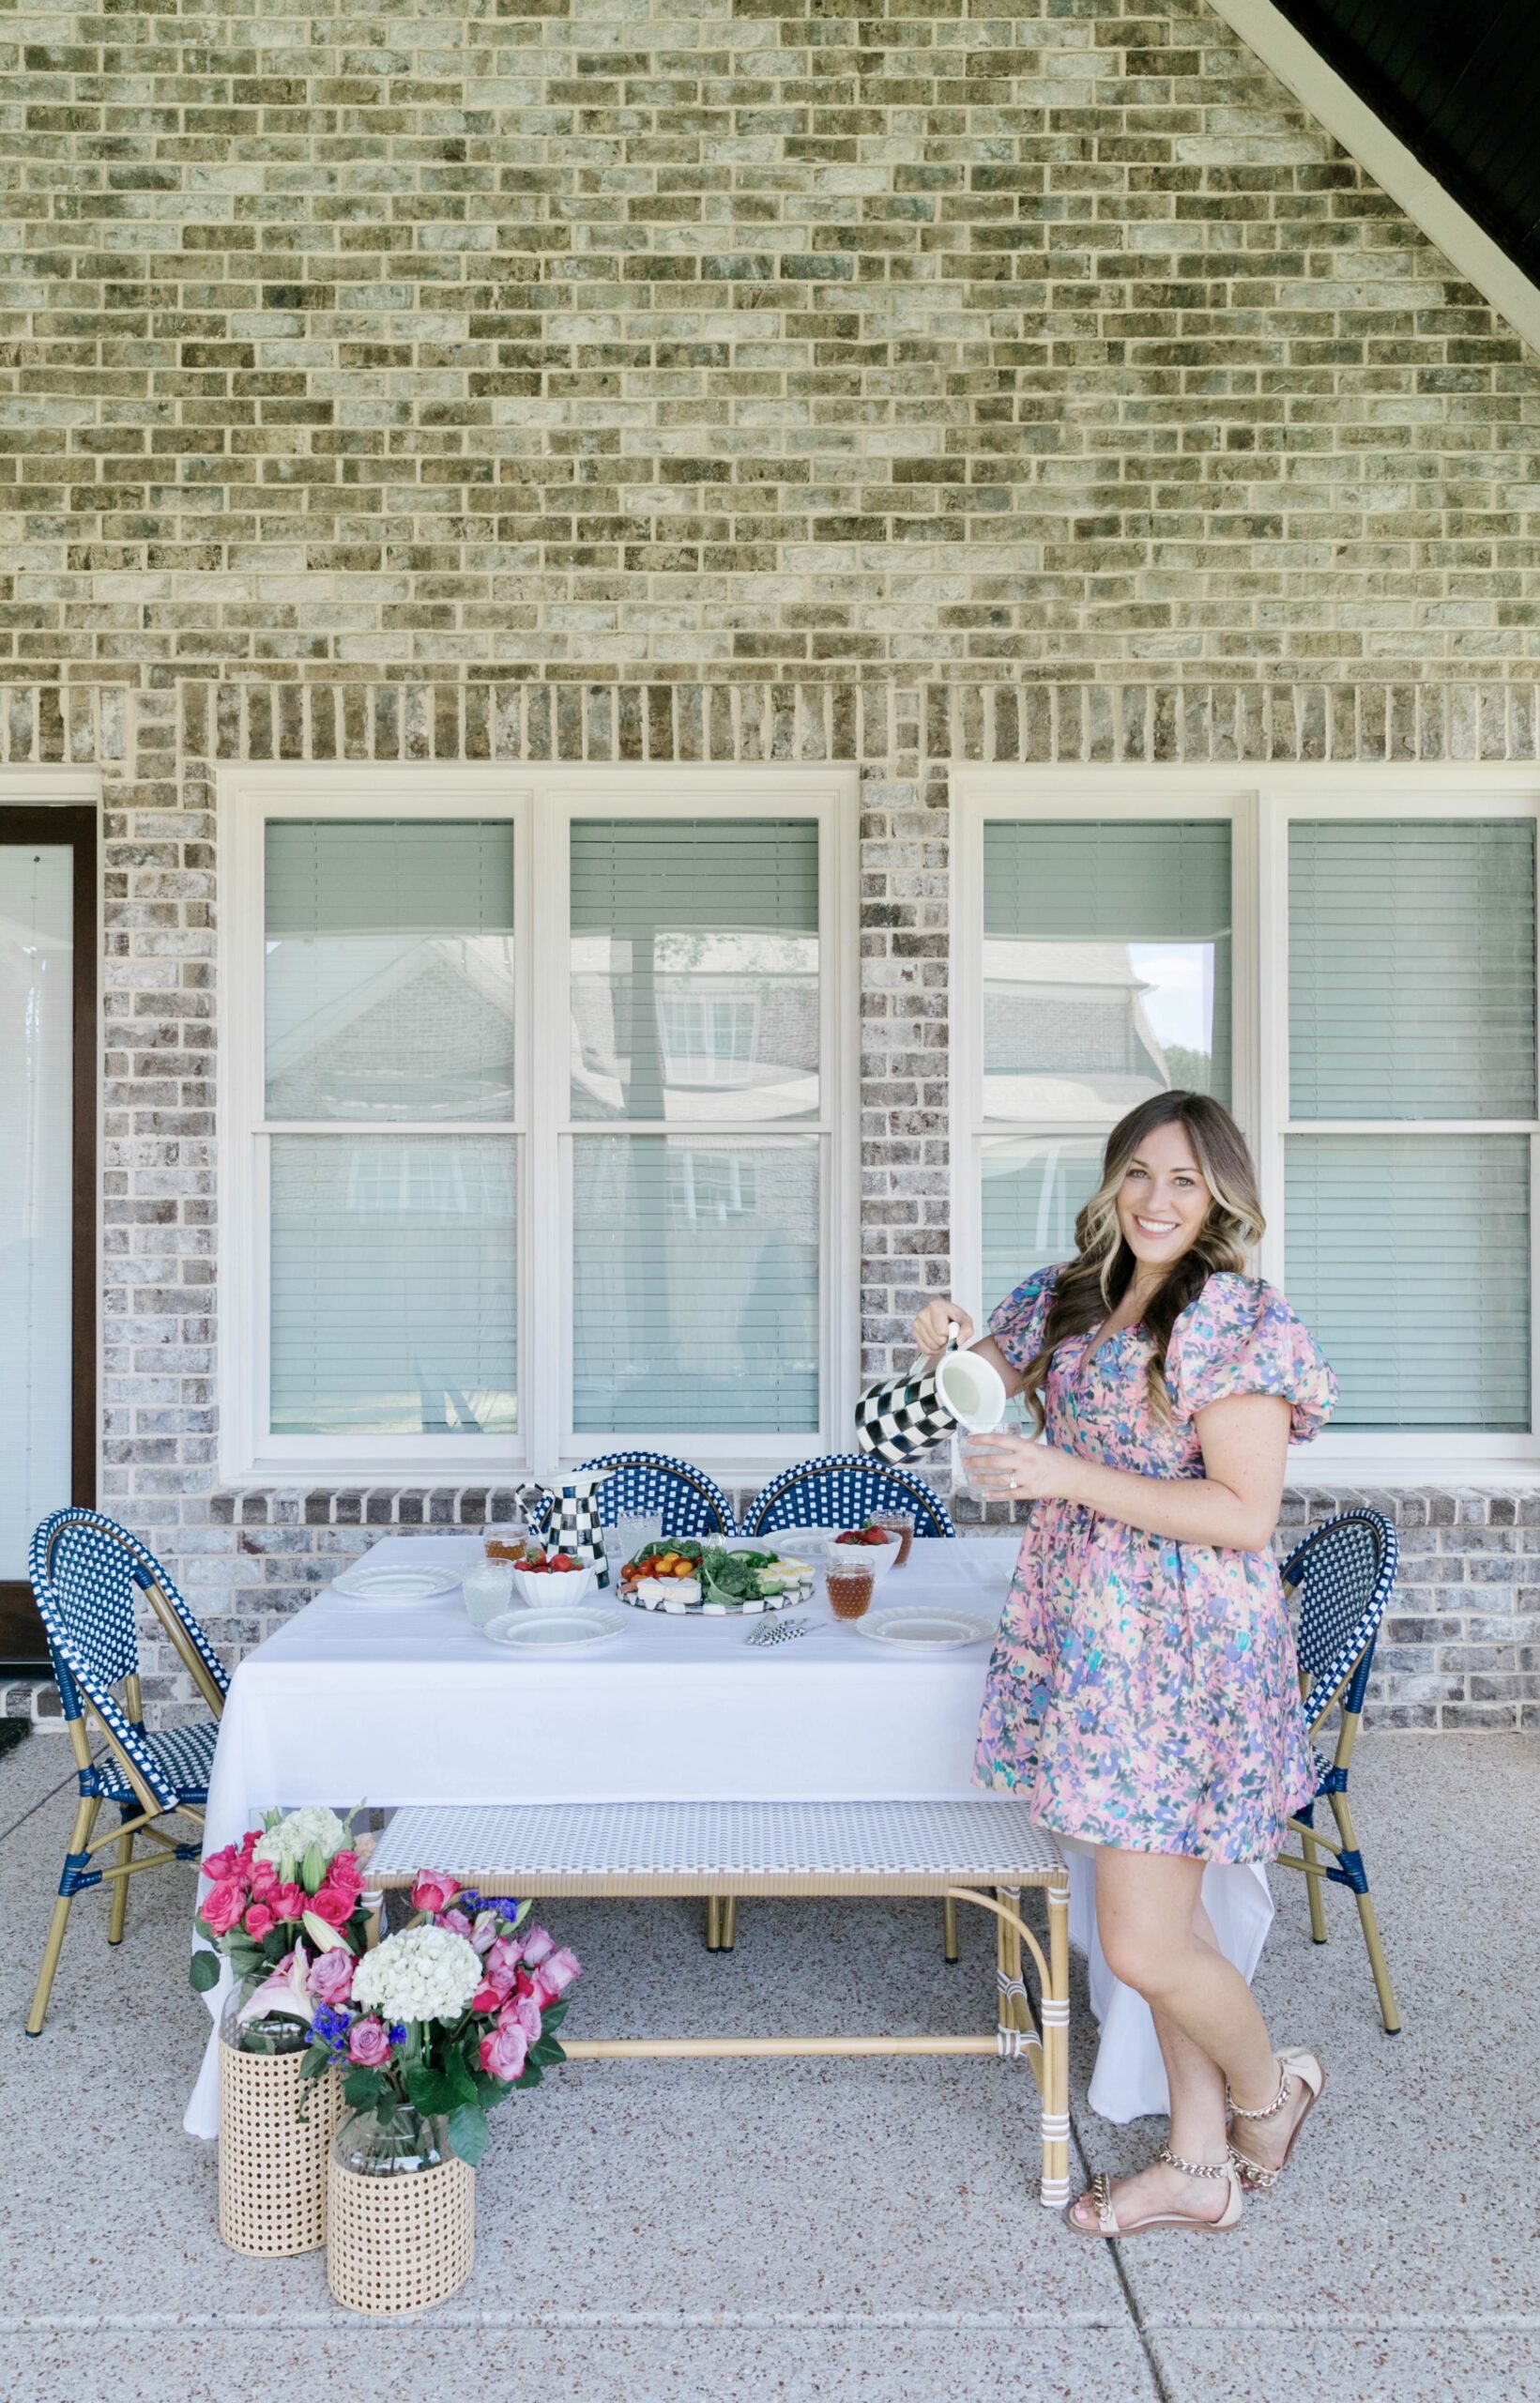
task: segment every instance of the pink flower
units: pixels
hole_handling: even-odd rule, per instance
[[[208,1929],[216,1936],[221,1936],[231,1931],[240,1920],[247,1905],[247,1890],[243,1880],[231,1878],[215,1885],[204,1901],[202,1915]]]
[[[332,1927],[341,1927],[352,1915],[356,1898],[343,1892],[328,1879],[310,1901],[309,1909]]]
[[[496,1985],[489,1981],[483,1982],[473,1996],[468,2008],[473,2014],[487,2014],[496,2013],[500,2008],[504,1997]]]
[[[473,1923],[468,1915],[460,1909],[451,1907],[435,1915],[435,1923],[441,1927],[461,1936],[469,1941],[473,1931]]]
[[[241,1874],[240,1857],[233,1844],[227,1844],[206,1859],[202,1865],[203,1875],[215,1883],[226,1882]]]
[[[532,1968],[544,1961],[556,1949],[556,1939],[542,1927],[536,1927],[527,1931],[517,1939],[516,1950],[526,1965]]]
[[[423,1871],[418,1875],[411,1890],[410,1902],[416,1910],[435,1913],[447,1910],[461,1890],[457,1881],[444,1873]]]
[[[250,1871],[250,1879],[253,1895],[267,1901],[279,1883],[275,1865],[267,1860],[252,1862]]]
[[[352,1955],[343,1949],[332,1949],[320,1955],[311,1968],[307,1982],[311,1993],[333,2009],[339,2008],[350,1997],[355,1965]]]
[[[259,1838],[259,1831],[255,1829],[249,1829],[242,1838],[239,1852],[239,1857],[242,1862],[249,1865],[252,1860]]]
[[[299,1921],[308,1904],[302,1887],[296,1883],[279,1884],[266,1899],[280,1921]]]
[[[341,1891],[351,1895],[356,1899],[363,1885],[356,1853],[343,1850],[334,1856],[327,1871],[327,1880]]]
[[[377,2018],[371,2017],[356,2021],[349,2033],[349,2058],[356,2064],[372,2068],[381,2067],[389,2058],[390,2041],[387,2029]]]
[[[541,2031],[542,2017],[540,2005],[533,1996],[521,1996],[507,2003],[499,2016],[499,2026],[504,2028],[518,2027],[531,2044],[539,2042]]]
[[[497,1938],[489,1948],[485,1957],[485,1967],[488,1974],[507,1973],[511,1976],[517,1970],[521,1957],[519,1944],[505,1938]]]
[[[480,2049],[480,2068],[486,2073],[506,2082],[512,2082],[522,2074],[528,2051],[527,2039],[521,2028],[500,2025],[497,2028],[481,2039]]]
[[[470,1940],[478,1952],[485,1956],[496,1939],[496,1915],[489,1911],[481,1911],[477,1916],[470,1934]]]
[[[243,1922],[245,1933],[254,1940],[259,1942],[278,1922],[275,1914],[266,1902],[253,1901],[246,1912]]]
[[[550,1955],[537,1970],[534,1982],[535,1994],[544,2004],[557,1999],[580,1975],[580,1966],[570,1950],[562,1948]]]

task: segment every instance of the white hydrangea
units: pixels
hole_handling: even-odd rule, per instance
[[[362,1956],[355,1972],[350,2000],[355,2010],[376,2013],[387,2024],[398,2021],[454,2020],[462,2013],[483,1980],[480,1958],[466,1938],[450,1930],[424,1924],[394,1935]]]
[[[254,1855],[255,1860],[271,1862],[276,1868],[296,1867],[313,1844],[326,1860],[337,1851],[345,1848],[348,1837],[343,1824],[330,1809],[318,1805],[292,1811],[258,1840]]]

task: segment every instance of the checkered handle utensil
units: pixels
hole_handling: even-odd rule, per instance
[[[811,1632],[810,1623],[804,1619],[779,1617],[762,1620],[747,1632],[743,1640],[754,1646],[766,1647],[785,1644]]]

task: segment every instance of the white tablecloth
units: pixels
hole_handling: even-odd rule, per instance
[[[227,1699],[208,1795],[206,1849],[236,1840],[270,1806],[624,1798],[937,1798],[967,1793],[988,1649],[984,1645],[927,1658],[900,1657],[831,1619],[821,1595],[810,1608],[816,1632],[766,1652],[745,1645],[743,1623],[632,1613],[624,1635],[588,1655],[537,1659],[495,1644],[470,1626],[459,1591],[413,1607],[352,1604],[327,1590],[239,1664]],[[1090,2100],[1098,2112],[1118,2121],[1166,2109],[1166,2080],[1147,2006],[1107,1972],[1095,1940],[1089,1861],[1072,1855],[1072,1937],[1089,1955],[1092,2003],[1103,2030]],[[1015,1538],[917,1542],[909,1563],[878,1584],[878,1604],[948,1599],[995,1620],[1010,1580]],[[1210,1866],[1203,1895],[1222,1948],[1249,1979],[1259,1956],[1273,1907],[1261,1869]],[[473,1535],[385,1537],[368,1554],[370,1560],[464,1567],[480,1552]],[[202,2137],[217,2133],[217,2055],[212,2038],[184,2126]]]

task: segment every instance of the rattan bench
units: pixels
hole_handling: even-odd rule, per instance
[[[1068,2200],[1068,1872],[1053,1840],[1016,1801],[945,1800],[576,1803],[404,1807],[397,1811],[374,1849],[371,1882],[387,1889],[407,1886],[421,1868],[442,1869],[473,1888],[525,1896],[648,1897],[932,1896],[981,1906],[997,1919],[997,2028],[978,2035],[683,2038],[561,2038],[573,2059],[989,2054],[1029,2061],[1043,2099],[1042,2201],[1054,2208]],[[1022,1888],[1044,1890],[1049,1921],[1045,1949],[1019,1916]],[[1021,1972],[1024,1944],[1037,1969],[1040,1997],[1036,2024]]]

